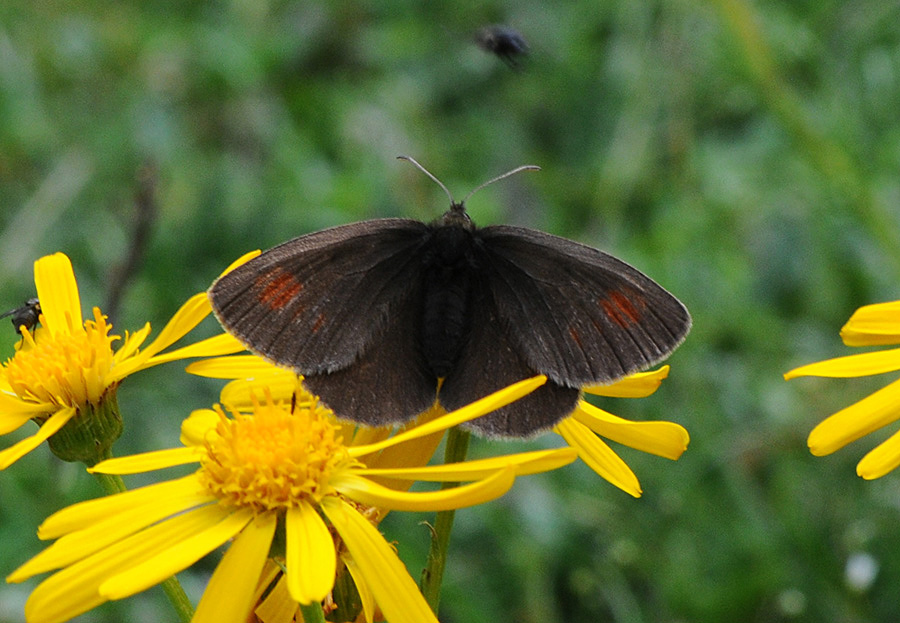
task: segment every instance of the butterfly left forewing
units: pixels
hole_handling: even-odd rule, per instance
[[[484,271],[501,324],[508,328],[510,341],[531,368],[568,387],[608,383],[662,360],[680,344],[690,328],[691,320],[686,308],[672,295],[638,270],[603,252],[569,240],[533,230],[507,226],[493,226],[478,230],[481,253],[479,269]]]
[[[305,386],[341,417],[376,427],[406,421],[434,404],[437,381],[425,368],[417,341],[421,312],[422,263],[419,254],[426,240],[427,227],[420,222],[403,219],[380,219],[341,226],[302,236],[274,248],[221,277],[210,289],[209,296],[216,314],[227,329],[252,350],[275,363],[303,374]]]
[[[407,298],[408,284],[421,280],[421,265],[416,256],[425,239],[426,226],[420,222],[403,219],[380,219],[331,228],[296,238],[267,251],[223,276],[210,287],[209,296],[214,310],[222,325],[249,348],[275,363],[307,375],[341,370],[353,364],[363,351],[384,332],[391,320],[391,310]]]

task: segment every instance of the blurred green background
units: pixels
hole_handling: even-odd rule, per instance
[[[855,464],[882,435],[874,435],[824,459],[809,455],[805,437],[817,421],[887,383],[888,379],[782,381],[782,373],[796,365],[852,352],[840,343],[837,331],[857,306],[900,298],[900,5],[894,0],[568,2],[320,3],[243,0],[215,2],[6,1],[0,4],[0,310],[33,296],[32,261],[44,254],[64,250],[74,261],[85,309],[99,304],[121,332],[151,322],[157,331],[184,300],[204,288],[239,254],[327,226],[384,215],[432,219],[448,207],[439,188],[395,155],[414,155],[459,197],[490,177],[527,162],[543,168],[485,189],[468,203],[478,224],[505,223],[534,227],[603,248],[645,271],[684,301],[694,316],[694,331],[671,359],[671,376],[653,398],[598,403],[627,419],[672,419],[691,431],[691,446],[678,463],[621,449],[643,484],[644,496],[635,501],[580,465],[522,480],[500,501],[458,513],[441,612],[446,622],[890,621],[900,619],[900,473],[867,483],[855,476]],[[41,548],[34,529],[50,511],[101,492],[78,465],[61,465],[42,447],[0,475],[0,574],[5,575]],[[182,417],[216,399],[218,384],[189,377],[175,363],[130,378],[119,394],[128,429],[117,454],[174,446]],[[517,71],[473,45],[473,32],[491,22],[512,25],[530,42],[531,54]],[[428,545],[427,516],[396,513],[382,525],[417,578]],[[173,620],[160,590],[84,614],[82,622]],[[0,622],[19,621],[31,583],[0,586]],[[214,559],[181,576],[191,596],[199,596]],[[475,456],[556,442],[551,436],[526,444],[474,443]],[[14,333],[4,324],[1,356],[11,355]]]

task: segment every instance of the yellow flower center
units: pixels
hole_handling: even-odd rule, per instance
[[[329,482],[333,474],[352,465],[354,461],[350,458],[340,436],[336,436],[337,428],[326,419],[330,411],[313,402],[309,407],[298,407],[294,413],[277,404],[257,405],[253,415],[234,413],[230,419],[217,407],[221,419],[216,429],[207,439],[207,456],[202,460],[199,477],[208,489],[222,501],[235,506],[250,506],[260,510],[295,507],[301,500],[316,503],[334,491]]]
[[[120,336],[108,334],[112,328],[98,309],[94,307],[94,320],[86,320],[83,328],[77,327],[69,333],[60,333],[53,335],[47,329],[39,329],[34,337],[29,331],[23,332],[23,340],[18,352],[4,364],[3,372],[13,391],[23,400],[80,408],[87,404],[97,405],[111,384],[108,380],[115,359],[110,345]]]

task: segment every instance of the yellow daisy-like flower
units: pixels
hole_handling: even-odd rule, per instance
[[[219,395],[222,402],[243,409],[250,408],[259,394],[267,393],[285,402],[294,399],[299,395],[308,395],[294,372],[276,366],[255,355],[239,355],[201,360],[188,366],[188,371],[201,376],[230,380]],[[324,605],[326,613],[336,609],[343,619],[359,607],[362,620],[371,621],[375,605],[371,591],[357,571],[353,560],[345,548],[338,548],[340,563],[333,596],[327,598]],[[288,592],[283,567],[273,563],[264,572],[257,589],[254,612],[262,623],[287,623],[302,619],[298,614],[299,603]],[[444,436],[444,430],[438,431],[378,450],[360,458],[369,468],[392,467],[418,467],[428,464]],[[335,419],[333,423],[340,427],[342,438],[351,440],[354,446],[368,445],[387,439],[394,431],[394,426],[376,427],[360,426],[348,421]],[[399,429],[407,430],[446,414],[441,407],[435,407]],[[389,488],[404,491],[410,488],[414,481],[385,478],[372,476],[374,481]],[[388,514],[389,508],[370,507],[365,513],[375,526]]]
[[[687,430],[675,423],[664,421],[631,421],[621,418],[581,400],[573,414],[558,424],[554,429],[571,446],[577,450],[580,458],[592,469],[609,482],[635,497],[639,497],[642,493],[638,479],[630,468],[598,435],[638,450],[677,461],[687,447],[690,439]],[[657,370],[634,374],[610,385],[586,387],[584,392],[607,397],[636,398],[652,395],[668,375],[669,366],[665,365]]]
[[[867,397],[825,419],[810,432],[808,443],[811,453],[817,456],[825,456],[872,432],[900,419],[900,380],[891,383]],[[851,317],[841,330],[841,336],[846,346],[868,346],[900,344],[900,301],[862,306]],[[840,357],[799,367],[783,375],[787,380],[802,376],[814,376],[834,378],[849,378],[873,375],[900,370],[900,348]],[[880,478],[900,465],[900,433],[896,433],[867,454],[857,465],[857,474],[866,479]]]
[[[190,357],[207,356],[237,352],[242,349],[230,336],[222,335],[167,353],[160,353],[194,328],[211,310],[205,293],[196,294],[181,307],[155,340],[140,350],[150,331],[149,323],[133,334],[126,334],[119,349],[113,350],[112,344],[122,338],[111,333],[112,326],[95,306],[92,319],[83,320],[79,294],[71,262],[65,254],[58,253],[38,259],[34,267],[35,283],[41,310],[40,327],[33,332],[24,331],[16,353],[0,368],[0,435],[12,432],[32,419],[41,427],[37,433],[0,452],[0,469],[4,469],[48,439],[53,450],[61,458],[92,463],[104,455],[121,432],[121,423],[116,402],[116,389],[124,378],[136,372],[164,362]]]
[[[48,518],[39,529],[39,537],[59,540],[6,578],[13,583],[45,571],[62,569],[36,587],[25,607],[28,623],[52,623],[67,620],[108,600],[128,597],[166,579],[233,538],[198,606],[193,621],[244,622],[252,606],[274,542],[278,525],[283,528],[283,551],[274,554],[284,565],[288,594],[301,605],[322,601],[333,588],[337,566],[336,537],[347,551],[344,560],[388,620],[393,623],[437,621],[403,565],[365,513],[370,508],[415,511],[453,509],[485,502],[506,493],[517,475],[554,469],[575,460],[576,454],[570,447],[446,465],[413,467],[369,466],[364,458],[397,445],[438,433],[509,403],[546,382],[543,376],[516,384],[465,407],[375,443],[346,445],[331,413],[313,400],[297,399],[291,409],[272,401],[226,415],[222,409],[196,411],[184,423],[181,438],[186,447],[103,461],[93,471],[122,474],[143,472],[181,464],[200,463],[199,469],[189,476],[69,507]],[[466,482],[463,486],[435,491],[408,492],[379,484],[382,479],[407,481]]]

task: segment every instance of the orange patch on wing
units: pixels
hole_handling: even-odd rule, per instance
[[[320,313],[317,318],[316,321],[311,329],[311,333],[315,333],[325,324],[325,317],[324,313]]]
[[[619,310],[627,316],[634,324],[640,321],[641,313],[636,309],[631,300],[621,293],[619,292],[613,292],[611,296],[613,302]],[[640,304],[643,301],[636,295],[632,295]]]
[[[256,284],[260,291],[258,297],[259,302],[274,310],[282,309],[303,289],[303,285],[290,274],[280,267],[276,267],[256,279]]]
[[[619,292],[612,292],[608,299],[604,299],[600,301],[603,308],[608,317],[621,327],[624,328],[631,324],[637,324],[641,318],[641,313],[631,300],[623,294]],[[632,292],[632,298],[636,300],[639,305],[643,306],[643,300],[636,294]]]

